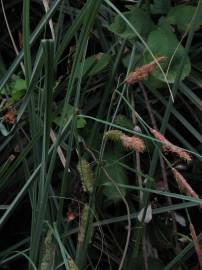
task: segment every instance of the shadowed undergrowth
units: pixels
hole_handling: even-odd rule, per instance
[[[32,1],[28,0],[6,1],[1,0],[2,25],[1,30],[0,79],[0,150],[0,224],[1,236],[0,269],[38,269],[42,270],[57,269],[136,269],[140,270],[177,269],[198,269],[202,268],[201,231],[201,181],[202,167],[201,82],[202,62],[201,53],[202,1],[124,1],[97,0],[77,1],[55,0]]]

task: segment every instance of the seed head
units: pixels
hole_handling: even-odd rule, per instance
[[[140,153],[144,152],[145,148],[145,145],[143,140],[138,137],[134,136],[130,137],[124,134],[121,137],[122,144],[124,147],[125,148],[131,150],[135,150],[136,152],[140,152]]]
[[[173,144],[164,137],[159,131],[152,129],[150,129],[151,133],[155,136],[154,137],[163,143],[161,146],[162,151],[167,152],[171,152],[178,156],[179,157],[183,160],[189,162],[192,160],[190,155],[185,151]]]
[[[82,212],[81,218],[79,231],[78,236],[78,242],[80,246],[84,241],[85,237],[85,232],[87,224],[88,218],[89,208],[90,207],[86,204],[83,209]]]
[[[167,58],[164,56],[156,58],[154,61],[153,61],[148,64],[142,65],[144,66],[139,67],[129,74],[125,81],[128,84],[132,85],[139,81],[148,77],[154,70],[157,64],[161,61],[165,60]]]
[[[118,130],[110,130],[106,132],[105,131],[104,137],[109,140],[116,141],[120,141],[121,139],[121,137],[123,134],[124,133]]]
[[[93,189],[93,184],[94,180],[93,173],[89,164],[84,158],[80,159],[77,165],[77,168],[79,172],[81,181],[83,186],[84,191],[87,192],[92,193]]]
[[[108,139],[115,141],[121,142],[121,143],[125,149],[134,150],[141,153],[144,152],[145,148],[145,145],[143,140],[138,137],[134,136],[131,137],[118,130],[109,130],[111,131],[107,131],[104,136]]]
[[[182,175],[183,174],[179,173],[179,171],[175,170],[177,169],[172,168],[172,171],[175,179],[178,185],[182,192],[186,194],[186,195],[194,198],[199,199],[199,198],[198,194],[194,191],[187,181]],[[200,204],[199,207],[200,208],[202,209],[202,204]]]

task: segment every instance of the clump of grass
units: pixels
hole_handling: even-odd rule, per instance
[[[1,120],[0,125],[1,139],[0,175],[1,209],[0,227],[6,232],[2,236],[2,249],[0,253],[0,268],[12,268],[18,258],[23,259],[23,269],[58,269],[62,267],[73,270],[78,269],[131,269],[138,264],[137,268],[150,270],[150,260],[160,265],[161,269],[174,269],[175,264],[186,264],[189,268],[188,251],[195,251],[202,268],[202,254],[200,244],[202,234],[196,235],[194,224],[199,228],[201,224],[199,217],[192,209],[197,204],[201,210],[202,204],[198,204],[200,195],[200,189],[192,188],[192,181],[199,175],[191,172],[201,170],[201,101],[199,96],[201,71],[200,66],[200,34],[192,41],[202,8],[202,1],[198,1],[197,7],[192,4],[179,5],[173,1],[167,14],[155,14],[156,3],[148,4],[148,16],[136,16],[134,21],[129,14],[135,12],[144,14],[146,1],[132,1],[133,8],[128,12],[120,11],[115,5],[119,2],[108,0],[67,1],[37,1],[33,7],[30,0],[11,1],[3,7],[6,1],[1,1],[2,13],[7,26],[2,28],[0,67],[0,108]],[[169,34],[169,14],[174,7],[187,8],[194,12],[189,28],[182,33],[176,20],[175,31]],[[173,176],[179,188],[186,196],[177,193],[173,186],[169,186],[170,164],[166,168],[163,154],[167,152],[188,163],[192,161],[193,167],[183,164],[189,175],[189,181],[182,175],[180,170],[172,169]],[[180,210],[188,212],[188,206],[190,214],[187,218],[193,243],[189,243],[185,248],[177,238],[173,242],[173,236],[181,232],[182,221],[179,227],[174,211]],[[157,20],[168,25],[160,30],[159,37],[165,34],[169,41],[162,47],[157,38],[152,41],[151,37],[157,29],[147,24],[147,19],[155,25]],[[16,234],[20,239],[6,250],[11,236],[7,227],[16,228]],[[147,58],[148,53],[152,58],[151,62],[133,69],[143,55]],[[172,226],[167,226],[167,222],[157,222],[162,215],[169,216],[168,212],[172,214]],[[25,203],[31,221],[28,225],[22,224]],[[113,18],[114,12],[118,14],[111,28],[106,28],[106,18]],[[155,216],[150,224],[145,223],[149,208]],[[169,55],[167,71],[165,73],[161,67],[166,59],[165,55]],[[141,125],[141,135],[131,136],[137,125]],[[158,147],[150,147],[150,142],[156,145],[156,139],[161,142],[161,156]],[[17,19],[23,2],[22,26]],[[166,133],[175,137],[176,141],[171,142],[162,134]],[[159,185],[152,185],[159,179],[165,192],[158,191]],[[97,228],[106,224],[103,235],[98,233]],[[128,74],[123,83],[119,83],[120,74]],[[19,33],[20,38],[19,42],[12,37],[12,33]],[[169,97],[165,88],[169,87],[172,82],[172,90]],[[136,219],[138,210],[142,209],[142,219]],[[117,118],[117,114],[124,115],[120,121],[108,120]],[[74,158],[78,148],[81,154],[78,161]],[[95,161],[93,168],[88,161],[89,155]],[[145,141],[148,140],[148,153],[141,155],[146,148]],[[157,199],[161,196],[167,197],[163,204]],[[30,34],[37,20],[39,23],[34,32]],[[109,127],[114,129],[105,132],[103,141],[102,132]],[[153,128],[150,135],[146,133],[151,125]],[[9,79],[17,78],[14,85]],[[145,33],[142,32],[141,25],[145,25]],[[48,223],[52,231],[43,226]],[[197,260],[191,265],[196,269]],[[177,147],[178,143],[182,144],[184,149]],[[106,144],[106,139],[115,142]],[[172,197],[178,199],[176,205]],[[153,227],[152,231],[144,226]],[[24,49],[20,53],[17,48]],[[179,202],[183,198],[188,201]],[[172,97],[176,98],[173,105]],[[144,80],[151,76],[151,80]],[[13,46],[16,56],[12,51]],[[155,198],[150,193],[156,194]]]

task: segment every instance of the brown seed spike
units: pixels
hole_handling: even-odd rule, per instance
[[[135,71],[131,72],[128,76],[125,81],[126,83],[132,85],[139,81],[148,77],[154,70],[157,64],[161,61],[165,60],[167,58],[164,56],[156,58],[155,59],[155,60],[149,63],[135,69]]]
[[[128,135],[123,134],[121,137],[121,139],[123,146],[127,149],[135,150],[136,152],[140,152],[140,153],[144,152],[145,148],[145,145],[143,140],[139,138],[134,136],[132,137],[126,136]]]
[[[196,199],[200,199],[199,198],[198,194],[194,191],[187,181],[176,169],[172,168],[172,171],[175,179],[178,185],[182,192],[183,192],[188,196],[192,197]],[[202,204],[200,204],[199,207],[200,208],[202,209]]]
[[[157,139],[163,143],[161,147],[162,151],[167,152],[171,152],[178,156],[179,157],[183,160],[189,162],[192,160],[191,156],[185,151],[173,144],[164,137],[159,131],[152,129],[150,129],[150,131],[154,136]]]

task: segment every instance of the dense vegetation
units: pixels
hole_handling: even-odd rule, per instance
[[[38,269],[42,270],[57,269],[135,269],[139,270],[178,269],[202,269],[201,231],[202,184],[202,105],[201,101],[202,73],[202,0],[195,1],[147,0],[143,1],[77,0],[15,0],[1,1],[0,80],[0,150],[0,231],[0,269]]]

